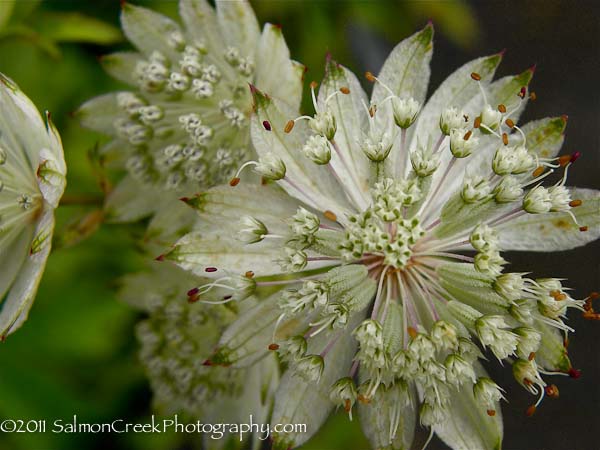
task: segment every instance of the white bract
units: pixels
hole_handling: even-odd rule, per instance
[[[249,85],[254,85],[298,108],[301,97],[303,66],[291,60],[280,27],[267,23],[261,33],[255,15],[247,1],[216,1],[216,10],[205,0],[180,0],[179,8],[183,26],[162,15],[147,9],[124,3],[121,18],[124,34],[138,50],[118,52],[102,58],[101,62],[108,73],[131,86],[128,91],[110,93],[93,99],[81,106],[76,115],[84,126],[110,136],[112,140],[98,150],[107,165],[127,170],[127,175],[108,197],[106,205],[107,219],[114,221],[131,221],[169,209],[174,199],[230,179],[238,167],[238,162],[254,154],[250,142],[249,117],[253,108]]]
[[[557,156],[564,138],[565,118],[549,118],[517,126],[527,100],[532,71],[491,81],[502,54],[475,59],[454,72],[426,102],[433,29],[429,25],[395,47],[378,76],[366,75],[375,84],[370,101],[354,74],[330,59],[317,96],[315,82],[311,86],[316,116],[296,117],[289,105],[255,89],[251,132],[259,158],[241,167],[277,162],[278,174],[261,184],[236,181],[210,190],[189,203],[198,210],[201,224],[197,231],[187,235],[162,257],[196,274],[210,277],[235,292],[235,286],[222,274],[252,272],[258,293],[280,289],[257,308],[248,309],[223,335],[211,362],[241,367],[256,362],[270,351],[279,351],[288,368],[276,393],[272,424],[292,419],[307,423],[308,434],[281,433],[273,436],[277,448],[294,448],[309,439],[337,405],[349,413],[358,407],[361,424],[374,448],[410,448],[417,419],[453,448],[493,449],[502,447],[502,421],[499,403],[503,392],[487,375],[478,360],[488,351],[507,366],[518,360],[516,376],[541,401],[545,392],[542,377],[556,372],[576,376],[562,341],[571,329],[564,321],[568,308],[583,310],[591,319],[591,301],[571,298],[558,279],[534,279],[525,274],[504,272],[506,250],[552,251],[569,249],[594,240],[600,235],[599,196],[596,191],[564,187],[567,170],[579,154]],[[248,215],[265,226],[251,228],[265,238],[251,244],[241,243],[234,236],[249,229],[237,219]],[[560,181],[551,188],[540,186],[545,176],[557,169],[564,173]],[[235,302],[230,295],[214,301]]]
[[[0,74],[0,307],[0,341],[20,327],[26,319],[35,297],[50,251],[54,226],[54,212],[64,191],[66,170],[60,136],[51,121],[48,112],[43,119],[36,108],[11,80]]]

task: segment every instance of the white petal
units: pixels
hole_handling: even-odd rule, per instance
[[[225,51],[224,39],[217,21],[217,16],[214,10],[206,0],[181,0],[179,4],[179,11],[186,28],[186,32],[192,37],[192,41],[204,41],[210,52],[216,52],[221,54]]]
[[[28,250],[28,254],[15,279],[2,306],[0,313],[0,336],[5,336],[17,330],[27,318],[30,309],[35,297],[37,289],[42,277],[51,246],[51,237],[54,227],[53,209],[47,209],[44,213],[37,226],[34,235],[34,243],[38,242],[39,246],[33,253]]]
[[[424,215],[438,211],[462,185],[464,173],[478,174],[486,178],[493,175],[492,162],[495,152],[501,143],[497,137],[476,133],[481,142],[470,157],[456,159],[451,170],[444,182],[444,188],[439,190],[436,198],[431,200],[424,211]],[[509,111],[514,110],[510,117],[516,124],[527,103],[527,97],[521,101],[517,95],[521,89],[529,84],[533,75],[533,71],[529,69],[517,75],[504,77],[491,83],[487,89],[486,96],[492,108],[503,103]],[[478,93],[464,108],[464,112],[471,117],[479,115],[485,106],[482,95]],[[443,151],[439,168],[433,178],[434,185],[440,178],[453,158],[446,145]],[[516,143],[515,136],[520,136],[515,132],[511,138],[511,142]]]
[[[473,395],[471,383],[465,383],[457,394],[451,395],[450,412],[447,420],[439,425],[434,426],[435,433],[449,446],[454,450],[500,450],[502,446],[503,432],[503,423],[500,405],[496,403],[495,415],[490,417],[483,406],[477,403]],[[479,363],[475,361],[474,365],[477,376],[487,376],[486,372]]]
[[[199,276],[221,276],[225,271],[241,274],[251,270],[258,276],[272,275],[282,273],[282,269],[276,260],[282,256],[282,243],[271,239],[249,245],[245,245],[229,232],[216,230],[208,234],[200,232],[192,232],[180,239],[172,250],[164,256],[167,260],[171,260],[184,269],[190,271]]]
[[[140,183],[129,176],[125,176],[110,193],[107,198],[104,207],[106,214],[106,219],[108,222],[119,223],[132,222],[151,215],[158,207],[156,199],[161,197],[161,191]]]
[[[252,307],[241,312],[240,316],[223,332],[217,348],[217,355],[224,355],[225,361],[217,360],[210,358],[214,363],[221,363],[225,362],[233,367],[248,367],[265,357],[271,351],[267,348],[273,341],[273,333],[278,319],[282,312],[279,303],[281,295],[281,290],[265,299],[259,298]],[[302,320],[289,320],[278,325],[278,332],[284,331],[285,335],[276,334],[276,339],[285,339],[306,329],[309,321],[307,317]],[[243,308],[249,303],[247,298],[241,306]]]
[[[280,434],[273,436],[275,447],[288,448],[295,448],[301,445],[313,436],[323,424],[335,406],[329,399],[330,389],[334,382],[340,378],[347,376],[351,362],[356,350],[356,342],[350,333],[364,316],[357,314],[347,328],[345,333],[339,339],[325,357],[325,363],[322,375],[318,383],[308,383],[290,370],[286,372],[282,378],[280,386],[276,394],[274,410],[271,420],[271,424],[306,424],[306,433],[298,433]],[[309,341],[308,354],[318,354],[327,345],[328,337],[322,333]]]
[[[242,56],[249,57],[254,57],[255,48],[258,41],[260,32],[258,22],[252,8],[247,0],[227,1],[229,0],[217,0],[216,5],[217,17],[220,28],[225,40],[229,46],[236,47],[241,51]]]
[[[140,53],[134,52],[116,52],[101,57],[100,62],[105,71],[110,75],[115,78],[130,85],[137,85],[137,78],[135,74],[136,65],[144,58]]]
[[[56,139],[53,134],[49,133],[45,123],[36,107],[25,95],[13,81],[0,74],[0,103],[2,110],[0,117],[0,128],[2,132],[0,136],[0,144],[4,145],[22,161],[21,168],[25,165],[31,169],[28,173],[33,180],[38,167],[39,153],[43,148],[47,148],[57,155],[62,153],[62,148],[56,148]],[[23,128],[26,123],[27,131]]]
[[[242,183],[236,187],[220,186],[213,188],[195,198],[188,200],[190,204],[201,213],[195,230],[207,232],[216,229],[226,230],[234,235],[239,229],[239,219],[243,216],[251,216],[263,222],[271,234],[279,234],[289,232],[289,225],[285,220],[291,218],[296,212],[300,203],[275,186],[263,186],[257,183],[243,182]]]
[[[546,370],[551,371],[555,371],[568,372],[572,367],[569,359],[567,350],[564,344],[564,333],[558,329],[545,323],[537,319],[534,323],[535,329],[541,332],[541,339],[540,346],[536,352],[535,357],[536,363]]]
[[[432,55],[434,30],[432,24],[428,24],[425,28],[400,42],[392,51],[386,60],[379,74],[378,78],[400,98],[414,98],[420,105],[424,105],[430,74],[430,63]],[[394,129],[391,102],[381,102],[391,94],[380,84],[375,82],[371,103],[378,105],[377,116],[380,120],[385,117],[385,129]],[[391,167],[395,174],[402,174],[408,159],[408,148],[400,149],[400,133],[398,133],[390,157],[387,162]],[[416,127],[413,125],[408,131],[406,142],[410,142],[411,131]]]
[[[406,450],[410,449],[413,442],[417,419],[417,407],[418,401],[414,387],[409,388],[410,400],[410,404],[404,407],[398,418],[398,426],[393,439],[390,439],[390,421],[395,412],[394,398],[388,397],[386,392],[380,395],[379,390],[371,403],[367,404],[358,403],[358,412],[360,424],[365,435],[374,449],[381,449],[385,448],[401,450]]]
[[[529,122],[521,127],[526,136],[527,145],[527,149],[542,158],[553,158],[558,154],[564,141],[564,133],[567,123],[567,116],[546,118]]]
[[[331,164],[348,190],[352,190],[356,194],[352,196],[360,201],[361,209],[365,209],[368,205],[370,198],[368,194],[370,169],[369,161],[360,147],[363,133],[367,131],[369,117],[364,105],[368,105],[368,99],[357,78],[353,73],[329,58],[326,65],[326,72],[319,91],[318,100],[320,108],[325,108],[325,101],[335,92],[339,92],[328,101],[328,107],[336,119],[337,131],[334,138],[340,149],[347,164],[343,164],[336,152],[332,150],[332,157]],[[340,88],[348,88],[350,93],[346,95],[340,93]]]
[[[14,227],[10,229],[5,229],[0,238],[0,299],[3,299],[7,292],[9,290],[23,265],[29,252],[29,247],[33,238],[34,227],[30,225],[21,229],[20,227]]]
[[[430,73],[430,64],[433,46],[433,25],[430,23],[422,30],[403,40],[394,48],[386,60],[379,74],[378,78],[398,96],[402,98],[412,97],[422,105],[425,99]],[[391,94],[380,84],[376,83],[373,89],[372,102],[382,108],[381,101]],[[385,109],[389,112],[389,103],[386,103]]]
[[[583,200],[583,205],[570,209],[575,215],[580,225],[589,227],[587,232],[581,232],[568,214],[561,212],[542,214],[527,214],[498,227],[501,250],[518,250],[548,252],[566,250],[582,246],[600,237],[600,191],[578,188],[570,188],[571,198]]]
[[[463,108],[469,101],[480,92],[476,82],[471,79],[470,75],[473,71],[481,75],[484,86],[490,81],[494,74],[496,69],[502,58],[501,53],[489,56],[478,58],[464,65],[449,76],[434,93],[422,110],[416,122],[409,130],[413,133],[409,148],[415,148],[417,144],[417,136],[424,145],[430,136],[434,144],[440,135],[439,124],[439,119],[443,110],[449,107]]]
[[[264,28],[259,40],[256,58],[255,82],[258,88],[272,96],[287,102],[295,110],[299,110],[302,94],[302,81],[305,69],[303,65],[291,60],[289,50],[285,41],[280,27],[270,24],[265,24]]]
[[[294,128],[291,133],[285,133],[284,129],[288,120],[295,118],[296,112],[283,102],[268,97],[260,91],[253,89],[256,114],[253,115],[251,129],[252,141],[259,157],[272,153],[283,160],[287,168],[287,176],[302,192],[283,180],[278,182],[289,194],[321,211],[329,210],[333,212],[341,219],[345,216],[345,212],[352,210],[338,183],[324,166],[318,166],[306,158],[300,150],[308,138],[309,134],[305,121],[299,121]],[[271,130],[266,130],[263,124],[265,120],[269,123]]]
[[[135,6],[129,3],[125,3],[122,9],[121,20],[123,30],[129,41],[131,41],[136,48],[148,55],[154,51],[158,51],[176,62],[179,56],[177,51],[168,44],[168,38],[170,34],[176,31],[181,32],[179,25],[167,17],[163,15],[146,8]]]
[[[85,102],[75,113],[75,117],[80,121],[82,126],[108,135],[116,135],[116,130],[114,126],[115,120],[124,115],[122,109],[118,107],[117,98],[119,93],[113,92],[95,97]]]

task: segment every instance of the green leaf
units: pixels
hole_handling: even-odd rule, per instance
[[[15,6],[16,0],[3,0],[0,4],[0,30],[2,30],[6,24],[7,24],[11,17]]]
[[[70,12],[42,12],[37,20],[36,31],[40,34],[51,40],[58,42],[81,42],[105,45],[114,44],[123,41],[123,36],[120,30],[113,25],[95,18],[84,15],[80,13]]]

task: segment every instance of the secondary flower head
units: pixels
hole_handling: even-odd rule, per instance
[[[64,191],[66,169],[60,137],[47,112],[43,119],[36,108],[11,80],[0,73],[0,273],[0,341],[20,327],[27,317],[31,307],[49,255],[54,227],[54,212]]]
[[[185,302],[186,286],[199,282],[197,278],[177,268],[155,263],[149,270],[123,277],[120,298],[143,312],[147,315],[136,327],[136,334],[141,347],[140,358],[146,370],[154,395],[154,408],[163,414],[183,413],[186,417],[208,423],[219,422],[237,423],[247,419],[249,414],[264,422],[272,405],[274,392],[278,382],[279,370],[272,354],[260,364],[244,369],[236,369],[211,364],[206,361],[223,332],[238,316],[228,305],[206,305],[194,302],[195,296],[188,295],[189,302]],[[255,299],[246,299],[251,304]]]
[[[201,228],[183,238],[164,257],[197,274],[217,278],[216,283],[237,292],[230,274],[252,273],[257,293],[280,288],[248,310],[224,334],[211,360],[239,366],[258,359],[271,350],[278,351],[289,366],[276,395],[272,423],[301,418],[309,425],[307,434],[277,434],[274,442],[282,448],[299,446],[315,432],[336,405],[349,412],[358,407],[361,423],[374,448],[410,448],[416,417],[453,448],[499,448],[502,438],[500,402],[504,392],[486,374],[479,360],[485,352],[506,364],[522,360],[529,362],[514,373],[540,403],[545,393],[543,378],[554,373],[574,373],[564,346],[564,335],[572,329],[564,322],[568,308],[575,308],[594,315],[591,301],[572,298],[559,279],[542,280],[506,271],[502,250],[552,251],[576,247],[599,237],[598,192],[564,187],[567,171],[579,154],[557,156],[564,138],[565,118],[548,118],[517,126],[526,103],[533,70],[492,81],[501,53],[471,61],[449,76],[426,103],[433,30],[431,24],[395,47],[378,76],[366,74],[375,87],[369,101],[355,75],[330,59],[317,96],[315,83],[311,87],[316,115],[296,117],[287,105],[255,89],[252,136],[259,160],[277,158],[286,169],[262,185],[245,183],[211,189],[191,203],[200,211]],[[244,244],[234,237],[248,226],[233,219],[250,215],[262,239]],[[402,98],[409,117],[416,113],[408,105],[423,105],[412,122],[397,119]],[[546,176],[556,170],[563,172],[559,181],[551,188],[540,186]],[[330,149],[330,157],[314,158],[317,146]],[[230,293],[220,301],[235,301]]]
[[[131,90],[107,94],[88,101],[77,113],[83,125],[110,136],[112,140],[99,150],[105,161],[127,171],[127,175],[108,198],[106,209],[110,220],[134,220],[160,209],[182,193],[188,193],[229,180],[241,162],[254,154],[250,144],[249,117],[251,110],[251,97],[249,85],[255,85],[297,108],[300,101],[303,66],[291,60],[280,27],[266,23],[262,33],[248,1],[216,1],[216,10],[205,0],[181,0],[179,6],[183,27],[170,19],[150,10],[124,3],[121,18],[124,33],[136,48],[136,52],[119,52],[102,58],[102,64],[109,74],[129,85]]]

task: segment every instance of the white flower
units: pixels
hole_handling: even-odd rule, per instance
[[[147,9],[124,2],[121,18],[124,33],[137,50],[118,52],[102,58],[102,64],[109,74],[131,86],[131,91],[110,93],[93,99],[82,105],[77,114],[84,126],[111,136],[112,140],[100,148],[101,156],[114,167],[126,169],[128,174],[107,197],[106,218],[112,221],[130,221],[170,209],[174,199],[229,180],[236,171],[238,162],[251,156],[249,122],[252,106],[249,84],[267,90],[271,95],[281,98],[297,110],[301,97],[303,66],[291,60],[280,27],[266,23],[262,33],[248,1],[216,1],[216,12],[206,0],[180,0],[179,8],[183,26],[162,15]]]
[[[43,119],[34,105],[19,89],[13,81],[0,74],[0,300],[0,341],[19,328],[27,318],[38,288],[50,250],[54,228],[54,210],[58,205],[66,184],[66,169],[60,137],[51,120],[48,112]]]
[[[186,290],[203,281],[177,268],[154,263],[149,270],[125,276],[121,281],[119,298],[146,313],[147,317],[136,325],[136,334],[140,347],[139,356],[148,376],[154,396],[154,405],[161,414],[185,413],[198,420],[210,421],[218,404],[220,416],[233,424],[243,420],[247,410],[261,420],[266,420],[271,407],[278,380],[278,368],[274,357],[266,357],[263,364],[245,368],[227,367],[227,362],[220,362],[213,352],[223,331],[236,320],[237,314],[225,305],[207,305],[188,294],[190,301],[185,302]],[[248,298],[246,305],[256,304],[256,298]],[[263,393],[263,399],[256,395],[256,389]],[[228,291],[221,289],[221,296]]]
[[[191,272],[218,278],[220,273],[254,271],[259,294],[263,288],[282,289],[265,303],[261,316],[245,314],[223,334],[222,349],[236,348],[242,360],[249,354],[265,355],[265,343],[287,343],[292,336],[302,336],[306,344],[292,349],[294,354],[275,399],[272,422],[286,421],[292,409],[316,431],[333,405],[320,393],[328,390],[337,406],[359,409],[363,428],[375,448],[386,448],[396,441],[406,448],[412,446],[403,419],[420,413],[421,424],[429,426],[452,448],[499,448],[502,440],[501,389],[486,376],[477,342],[507,365],[530,349],[542,373],[573,371],[561,335],[571,330],[563,321],[568,308],[584,309],[586,302],[568,297],[561,284],[528,278],[522,274],[503,274],[506,250],[552,251],[573,248],[600,236],[599,197],[597,191],[568,189],[570,202],[561,188],[538,198],[538,185],[552,169],[568,168],[576,155],[556,157],[562,143],[565,120],[556,117],[516,126],[526,102],[526,89],[532,70],[491,82],[501,54],[480,58],[466,64],[444,81],[429,101],[425,102],[433,29],[429,26],[397,46],[377,77],[369,73],[366,78],[375,83],[370,103],[355,75],[330,59],[318,95],[312,85],[316,115],[296,117],[286,104],[256,89],[252,136],[259,158],[273,153],[286,167],[285,177],[268,184],[247,183],[210,189],[199,210],[206,229],[183,237],[165,257]],[[250,213],[279,237],[246,246],[231,238],[237,230],[232,219]],[[494,155],[506,143],[518,150],[519,161],[534,160],[537,167],[523,173],[514,165],[506,179],[494,172]],[[407,130],[396,124],[392,99],[412,98],[424,107]],[[332,159],[326,164],[315,163],[301,151],[315,133],[329,141]],[[297,447],[310,438],[310,434],[277,434],[274,445]],[[382,151],[364,153],[364,136],[390,136]],[[455,142],[468,133],[480,142],[471,154]],[[303,218],[297,215],[302,207],[318,218],[311,221],[309,240]],[[305,283],[317,281],[327,294],[319,297],[314,289],[304,291]],[[432,142],[427,151],[409,153],[423,142]],[[423,173],[427,157],[440,161]],[[314,128],[325,116],[330,126]],[[288,226],[300,217],[301,227]],[[277,134],[263,127],[265,119]],[[353,385],[347,380],[356,381],[356,403]],[[564,186],[565,174],[556,186]],[[462,253],[475,250],[475,257]],[[316,418],[312,411],[325,411]]]

